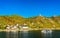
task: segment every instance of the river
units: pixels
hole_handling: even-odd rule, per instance
[[[40,32],[42,31],[37,30],[39,31],[26,31],[14,32],[0,32],[0,38],[60,38],[60,31],[59,30],[55,30],[51,33],[45,34],[47,33],[44,34]]]

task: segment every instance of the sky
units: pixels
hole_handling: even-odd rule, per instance
[[[60,0],[0,0],[0,15],[11,15],[15,14],[25,17],[29,17],[36,16],[40,15],[48,17],[55,16],[56,16],[60,15]]]

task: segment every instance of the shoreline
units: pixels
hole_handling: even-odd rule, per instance
[[[60,28],[41,28],[37,29],[37,28],[32,29],[33,28],[25,30],[24,29],[18,30],[11,30],[3,29],[5,30],[0,29],[0,32],[10,32],[13,31],[11,32],[23,31],[27,31],[38,30],[42,30],[46,29],[51,30],[60,30]]]

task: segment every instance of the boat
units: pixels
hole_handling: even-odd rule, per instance
[[[52,33],[52,30],[46,29],[40,31],[43,33]]]

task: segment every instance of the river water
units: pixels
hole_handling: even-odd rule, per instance
[[[0,38],[60,38],[60,31],[59,30],[55,30],[51,33],[47,33],[49,34],[43,33],[40,32],[42,31],[27,31],[15,32],[0,32]]]

